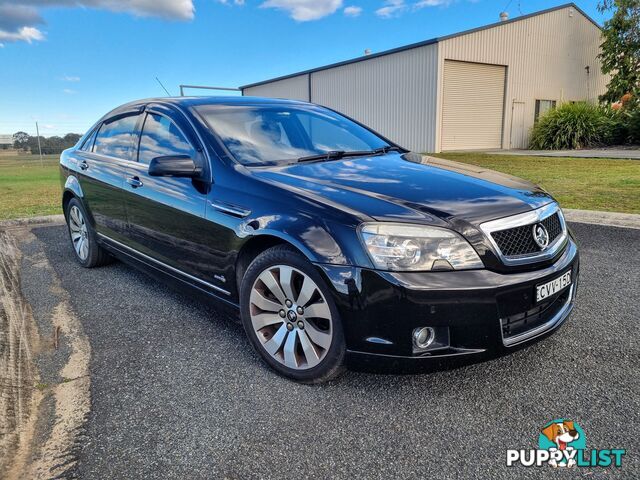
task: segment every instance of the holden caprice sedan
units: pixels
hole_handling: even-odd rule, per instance
[[[101,118],[75,146],[61,154],[62,200],[71,242],[77,261],[84,267],[101,266],[115,257],[237,311],[251,344],[268,365],[282,375],[301,382],[320,382],[336,376],[345,366],[385,372],[416,372],[444,368],[496,357],[537,341],[555,331],[571,313],[575,298],[579,264],[578,249],[557,202],[544,190],[520,179],[476,167],[412,153],[361,124],[330,109],[304,102],[246,97],[206,98],[147,99],[123,105]]]

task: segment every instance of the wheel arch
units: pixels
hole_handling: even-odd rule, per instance
[[[279,245],[287,245],[302,255],[310,261],[314,260],[310,253],[304,251],[304,249],[297,245],[289,239],[284,238],[283,236],[270,233],[255,235],[245,242],[238,254],[236,259],[235,266],[236,281],[237,291],[240,292],[241,283],[245,273],[252,261],[262,253],[272,247]]]
[[[62,204],[63,212],[66,216],[66,209],[69,202],[72,198],[77,198],[82,201],[84,194],[77,178],[73,175],[69,175],[65,182],[64,189],[62,197]]]

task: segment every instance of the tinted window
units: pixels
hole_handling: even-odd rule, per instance
[[[339,150],[347,152],[360,151],[369,151],[389,144],[368,130],[340,115],[325,108],[306,105],[244,105],[240,106],[226,105],[208,105],[195,108],[212,130],[218,135],[235,158],[240,162],[247,165],[261,165],[282,162],[290,163],[301,157]]]
[[[187,155],[194,159],[195,151],[175,124],[165,116],[149,113],[146,118],[141,135],[138,161],[148,164],[153,158],[162,156]]]
[[[88,152],[92,151],[97,131],[98,130],[94,130],[91,134],[85,141],[81,148],[81,150],[88,151]]]
[[[315,151],[344,150],[344,151],[355,150],[366,150],[371,148],[368,143],[366,138],[361,138],[348,126],[326,121],[326,119],[313,116],[306,116],[302,118],[302,124],[311,141]]]
[[[107,123],[103,123],[96,137],[93,151],[96,153],[130,160],[134,159],[135,145],[137,141],[137,136],[135,130],[139,115],[132,115]]]

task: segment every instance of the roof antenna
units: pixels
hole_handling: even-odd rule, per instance
[[[172,96],[159,79],[160,78],[156,77],[155,78],[160,85],[164,90],[166,92],[167,96],[171,97]]]

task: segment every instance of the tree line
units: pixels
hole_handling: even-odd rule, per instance
[[[63,136],[56,136],[46,137],[40,136],[40,147],[43,154],[59,154],[64,150],[73,146],[78,142],[82,135],[74,133],[69,133]],[[13,134],[13,147],[18,150],[29,151],[34,154],[39,154],[38,137],[30,135],[26,132],[20,131]]]

